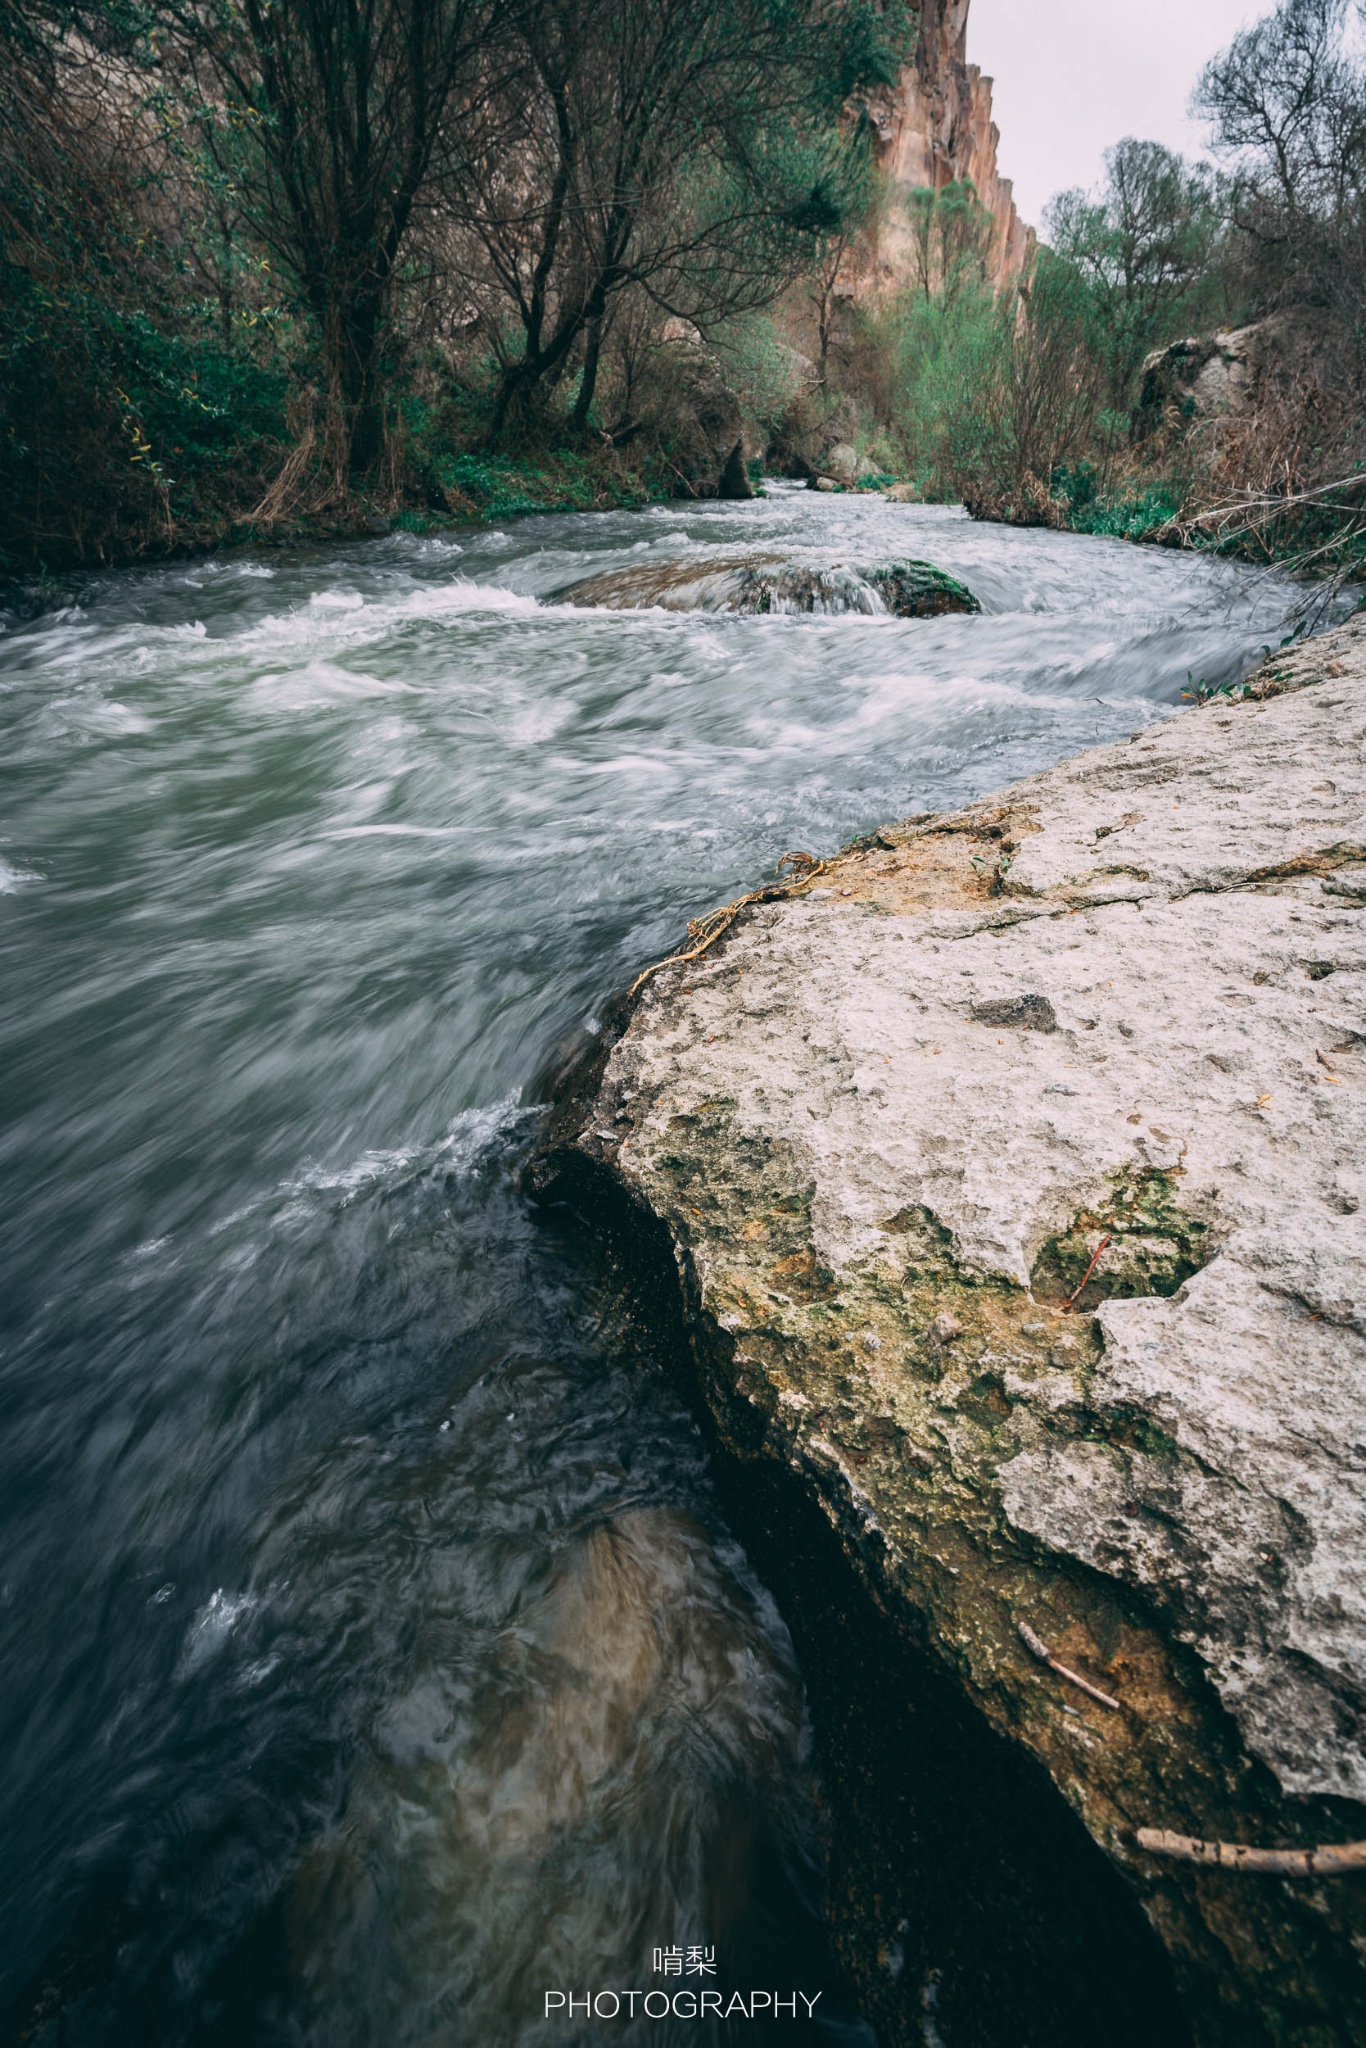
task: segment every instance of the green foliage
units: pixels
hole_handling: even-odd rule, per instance
[[[1201,74],[1194,97],[1195,108],[1210,122],[1214,147],[1229,167],[1228,208],[1232,266],[1253,317],[1279,307],[1312,305],[1327,309],[1355,343],[1360,363],[1366,363],[1366,62],[1359,30],[1366,13],[1357,2],[1357,35],[1350,34],[1348,0],[1282,0],[1261,19],[1241,30]]]
[[[986,280],[986,259],[994,230],[994,221],[981,205],[971,180],[952,181],[940,188],[918,187],[907,193],[905,203],[913,232],[917,283],[924,296],[956,297],[963,289],[980,290]]]
[[[707,469],[660,390],[683,360],[660,352],[660,328],[671,313],[725,332],[749,417],[770,418],[792,391],[792,372],[760,312],[867,207],[872,157],[867,124],[842,117],[848,90],[891,79],[910,48],[912,16],[891,0],[539,0],[513,10],[494,0],[379,0],[353,18],[328,0],[0,0],[0,550],[16,564],[98,560],[246,532],[354,527],[379,508],[413,521],[638,502]],[[500,460],[471,452],[494,444],[519,377],[525,398]]]
[[[958,477],[974,460],[977,432],[975,393],[998,374],[1003,346],[1002,321],[991,294],[981,285],[949,295],[910,294],[897,301],[888,316],[886,341],[891,367],[890,417],[908,469],[928,498],[946,498],[954,496]]]
[[[917,9],[898,0],[886,5],[869,4],[869,0],[857,0],[834,11],[823,40],[823,60],[817,76],[823,83],[828,107],[833,111],[841,111],[852,95],[873,85],[893,86],[913,45]]]
[[[1170,526],[1179,511],[1179,494],[1170,483],[1160,482],[1120,490],[1111,495],[1099,489],[1095,471],[1083,462],[1070,470],[1064,467],[1052,478],[1056,495],[1067,508],[1066,523],[1072,531],[1138,541],[1144,540]]]
[[[713,346],[730,389],[736,394],[745,415],[768,440],[772,438],[800,392],[804,381],[792,350],[780,340],[772,317],[762,312],[730,324],[713,337]]]
[[[0,267],[0,547],[13,559],[81,560],[121,552],[131,534],[191,533],[218,524],[244,485],[260,494],[259,466],[285,438],[287,373],[280,356],[222,347],[212,324],[173,302],[160,320],[75,276],[58,293],[53,281],[8,261]]]
[[[1020,287],[994,295],[983,281],[957,280],[952,289],[904,294],[892,315],[894,368],[893,418],[909,467],[927,497],[960,498],[982,513],[1032,523],[1051,516],[1049,480],[1059,467],[1083,454],[1099,403],[1094,359],[1087,346],[1088,303],[1076,270],[1042,251]]]
[[[182,230],[180,177],[186,159],[165,155],[143,86],[147,59],[140,10],[106,0],[79,13],[9,5],[0,12],[0,548],[13,562],[67,563],[212,535],[261,494],[286,434],[286,400],[294,341],[289,319],[239,290],[234,313],[217,292],[205,299],[209,271]]]
[[[531,513],[637,507],[652,495],[648,482],[601,457],[562,450],[536,456],[496,457],[464,452],[435,457],[430,467],[451,512],[461,516],[495,521]]]
[[[580,430],[589,424],[603,352],[633,295],[709,332],[773,302],[866,207],[873,153],[867,124],[843,119],[843,101],[853,84],[882,76],[909,48],[909,18],[898,4],[883,10],[835,0],[557,0],[552,8],[530,10],[522,75],[504,119],[468,145],[460,176],[470,195],[455,208],[483,261],[517,306],[522,335],[504,359],[489,439],[540,432],[540,411],[574,359],[582,365],[571,419]],[[505,181],[508,158],[517,162],[517,205],[490,209],[485,195]]]
[[[1161,144],[1127,138],[1106,152],[1106,179],[1098,196],[1072,190],[1055,196],[1045,217],[1052,247],[1082,277],[1089,302],[1089,342],[1105,364],[1110,398],[1121,406],[1131,401],[1135,377],[1146,354],[1176,334],[1208,322],[1217,312],[1218,287],[1212,264],[1221,232],[1220,190],[1206,166],[1190,166]]]

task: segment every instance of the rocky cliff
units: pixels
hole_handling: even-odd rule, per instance
[[[1011,182],[1000,175],[997,158],[1000,135],[992,116],[992,81],[966,59],[969,0],[923,0],[919,38],[914,60],[904,68],[895,87],[872,96],[867,109],[880,138],[879,156],[890,190],[877,222],[871,280],[903,281],[914,273],[911,239],[902,204],[905,194],[916,188],[941,189],[950,182],[970,180],[995,226],[989,261],[990,274],[997,285],[1020,274],[1034,245],[1034,232],[1021,221],[1014,205]]]
[[[698,1382],[723,1444],[752,1469],[777,1471],[837,1534],[850,1574],[894,1628],[921,1643],[982,1719],[1043,1768],[1165,1942],[1202,2044],[1343,2044],[1366,2036],[1366,1877],[1322,1874],[1312,1860],[1280,1876],[1174,1861],[1139,1830],[1298,1851],[1366,1836],[1366,1209],[1366,628],[1355,625],[1279,659],[1249,700],[1201,707],[948,815],[905,819],[743,915],[711,953],[646,980],[578,1119],[563,1118],[540,1172],[625,1204],[666,1240]],[[878,1885],[866,1905],[864,1995],[889,1997],[886,1958],[911,1939]],[[878,2017],[889,2041],[920,2039],[912,1986],[904,2014]]]

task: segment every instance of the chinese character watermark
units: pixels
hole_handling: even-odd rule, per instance
[[[656,1947],[653,1951],[653,1970],[656,1975],[673,1976],[713,1976],[717,1974],[715,1947],[673,1945],[669,1947]]]

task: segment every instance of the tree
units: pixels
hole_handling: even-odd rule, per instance
[[[1018,524],[1056,523],[1058,514],[1053,495],[1054,473],[1084,455],[1103,395],[1103,368],[1089,344],[1090,310],[1084,285],[1074,266],[1041,247],[1021,283],[992,297],[985,289],[963,293],[957,302],[915,302],[922,315],[915,337],[925,342],[924,316],[932,313],[942,329],[932,384],[923,396],[917,457],[932,469],[939,487],[960,496],[974,516],[1005,519]]]
[[[169,527],[164,479],[144,429],[139,402],[140,303],[164,297],[167,265],[146,201],[157,180],[156,126],[145,119],[137,79],[116,56],[134,26],[120,0],[91,8],[78,23],[60,0],[0,0],[0,560],[9,552],[78,559],[102,553],[110,528],[123,521]]]
[[[905,196],[912,227],[918,286],[927,300],[936,293],[952,297],[967,284],[978,285],[985,280],[986,260],[994,225],[991,216],[981,206],[972,180],[951,181],[941,188],[916,187]]]
[[[503,81],[494,41],[508,21],[504,0],[149,0],[155,28],[214,161],[240,194],[250,229],[291,274],[316,326],[325,381],[327,443],[338,486],[374,460],[383,434],[378,371],[399,260],[444,127],[488,96]]]
[[[1230,209],[1248,290],[1258,311],[1295,303],[1316,304],[1335,312],[1366,354],[1366,71],[1348,50],[1346,0],[1282,0],[1272,13],[1234,38],[1230,46],[1206,66],[1192,104],[1212,125],[1214,146],[1231,164],[1234,177]]]
[[[1092,295],[1094,340],[1106,360],[1112,404],[1125,406],[1143,358],[1152,348],[1172,338],[1177,325],[1198,318],[1221,225],[1216,184],[1205,166],[1192,166],[1157,142],[1126,138],[1106,152],[1106,180],[1098,196],[1074,190],[1056,195],[1045,214],[1049,241],[1056,253],[1076,266]]]
[[[489,282],[490,331],[502,364],[491,429],[496,440],[514,416],[525,422],[573,365],[580,371],[572,418],[581,427],[590,415],[604,336],[618,297],[643,292],[659,311],[706,327],[770,302],[863,203],[868,146],[860,130],[839,131],[839,98],[873,68],[892,73],[907,25],[895,8],[880,16],[884,37],[870,36],[867,11],[828,0],[540,0],[524,17],[517,121],[495,115],[484,129],[452,136],[447,189],[483,252]],[[514,313],[511,335],[499,318],[504,306]]]

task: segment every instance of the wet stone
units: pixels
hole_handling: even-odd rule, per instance
[[[774,554],[748,554],[662,562],[609,571],[574,583],[553,594],[556,602],[620,610],[652,609],[719,612],[746,615],[814,613],[923,618],[980,612],[978,600],[956,579],[926,561],[902,560],[863,564],[798,560]]]

